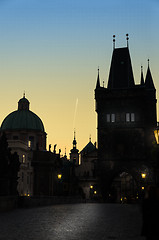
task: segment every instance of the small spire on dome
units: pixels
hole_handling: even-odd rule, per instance
[[[129,41],[128,43],[129,38],[129,34],[126,34],[127,46],[128,48],[129,46]]]
[[[24,89],[23,98],[25,98],[25,91]]]

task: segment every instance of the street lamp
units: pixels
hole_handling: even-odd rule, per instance
[[[90,185],[90,189],[93,189],[93,185]]]
[[[58,174],[58,179],[61,179],[62,178],[62,174]]]
[[[142,180],[143,179],[147,178],[146,177],[146,173],[141,173]]]
[[[154,129],[154,133],[156,140],[157,144],[159,144],[159,122],[157,122],[157,126],[155,130]]]

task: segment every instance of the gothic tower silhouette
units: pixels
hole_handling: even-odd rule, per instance
[[[148,59],[148,66],[145,81],[143,75],[143,69],[141,69],[141,79],[140,84],[135,84],[128,44],[128,37],[127,39],[127,47],[119,48],[115,48],[115,38],[114,41],[114,46],[111,63],[107,87],[100,86],[99,68],[98,73],[95,94],[97,118],[98,153],[98,175],[102,193],[105,197],[109,195],[115,185],[114,182],[116,180],[116,188],[122,187],[117,184],[117,182],[124,172],[125,176],[130,176],[129,180],[133,181],[138,192],[142,184],[141,173],[143,171],[150,172],[147,175],[147,181],[151,182],[154,179],[151,173],[151,149],[152,145],[155,140],[153,132],[157,125],[156,114],[156,90],[153,82]],[[119,189],[116,189],[116,196],[121,194]]]

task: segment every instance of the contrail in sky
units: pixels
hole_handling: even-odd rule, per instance
[[[75,123],[77,110],[78,102],[78,97],[76,100],[75,110],[74,115],[73,125],[73,129],[75,129]]]

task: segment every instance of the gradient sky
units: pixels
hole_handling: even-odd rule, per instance
[[[72,146],[74,127],[76,130],[76,134],[78,149],[81,150],[88,143],[90,134],[93,144],[96,140],[96,118],[94,96],[94,89],[96,84],[97,70],[99,65],[101,82],[107,82],[112,52],[112,36],[116,34],[116,47],[122,47],[126,46],[126,39],[125,34],[129,32],[129,45],[135,80],[138,84],[140,80],[140,68],[142,63],[144,70],[144,77],[147,69],[147,59],[150,58],[150,67],[158,94],[159,84],[159,4],[158,0],[113,0],[113,1],[101,0],[0,0],[0,78],[1,82],[0,95],[0,123],[11,112],[17,109],[17,102],[23,96],[23,92],[26,91],[26,96],[30,102],[30,109],[34,112],[42,119],[46,131],[48,135],[48,144],[57,144],[57,149],[61,148],[63,155],[66,147],[67,156]]]

